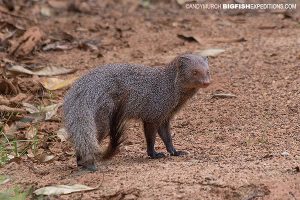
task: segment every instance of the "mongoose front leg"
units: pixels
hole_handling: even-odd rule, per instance
[[[170,131],[170,122],[168,121],[163,124],[162,125],[158,130],[159,135],[164,143],[166,147],[168,152],[169,152],[171,156],[178,156],[184,155],[188,154],[184,151],[177,151],[174,147],[172,141],[172,139]]]
[[[159,158],[165,157],[165,155],[164,154],[160,152],[156,152],[154,148],[155,143],[156,135],[157,130],[155,125],[152,123],[150,123],[144,122],[144,130],[147,146],[147,153],[149,157],[154,159]]]

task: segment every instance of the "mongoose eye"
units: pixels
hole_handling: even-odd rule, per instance
[[[197,70],[193,70],[192,73],[193,75],[197,75],[198,73],[198,71]]]
[[[207,75],[210,75],[210,71],[207,71]]]

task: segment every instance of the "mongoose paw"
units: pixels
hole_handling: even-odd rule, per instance
[[[84,170],[88,171],[93,172],[97,171],[97,167],[93,164],[89,164],[91,165],[81,166],[82,170]]]
[[[175,151],[177,150],[173,151],[173,152],[169,154],[172,156],[183,156],[189,154],[187,152],[183,151]]]
[[[78,162],[77,164],[79,168],[85,171],[88,171],[93,172],[97,171],[97,168],[95,164],[93,163],[82,163]]]
[[[157,159],[165,157],[165,154],[161,152],[155,152],[151,155],[149,155],[151,159]]]

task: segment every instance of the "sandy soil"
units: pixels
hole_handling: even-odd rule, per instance
[[[72,146],[69,142],[62,142],[54,138],[47,140],[47,150],[56,156],[50,163],[39,163],[29,158],[7,164],[0,169],[0,174],[9,176],[11,181],[1,186],[0,191],[19,185],[25,188],[31,186],[35,188],[56,184],[84,184],[98,189],[88,192],[52,197],[48,199],[264,199],[268,200],[281,199],[300,199],[300,88],[300,24],[296,20],[281,13],[230,13],[205,10],[188,10],[174,3],[154,1],[149,8],[144,8],[131,1],[124,1],[117,3],[102,2],[96,3],[88,13],[63,11],[49,17],[38,17],[38,25],[45,33],[57,30],[63,30],[80,39],[100,39],[100,48],[97,52],[85,51],[77,48],[63,51],[35,52],[35,59],[55,65],[63,65],[78,69],[76,73],[64,76],[68,78],[81,75],[95,66],[107,63],[129,62],[151,65],[159,65],[167,62],[179,53],[190,51],[197,51],[210,48],[221,48],[226,51],[209,59],[213,81],[209,87],[198,92],[176,116],[172,122],[172,130],[174,134],[174,142],[177,149],[189,151],[189,155],[182,157],[168,157],[157,160],[148,160],[145,150],[145,143],[140,122],[133,121],[129,124],[126,133],[128,138],[121,148],[120,153],[111,160],[97,163],[99,171],[92,173],[78,171]],[[64,124],[55,121],[42,123],[39,133],[53,135]],[[212,98],[216,91],[235,94],[237,98]],[[193,35],[199,42],[179,39],[178,34]],[[57,101],[61,101],[65,91],[55,91]],[[165,147],[158,138],[156,149],[165,152]]]

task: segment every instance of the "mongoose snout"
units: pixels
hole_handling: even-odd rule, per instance
[[[65,96],[63,106],[64,120],[66,129],[75,146],[77,162],[77,165],[85,169],[92,171],[96,170],[95,160],[97,155],[99,155],[99,144],[106,135],[110,140],[108,149],[102,158],[108,158],[114,155],[122,141],[125,122],[131,118],[142,120],[143,124],[147,147],[147,153],[150,158],[160,158],[166,155],[161,152],[157,152],[154,147],[157,133],[165,145],[168,152],[171,156],[177,156],[184,155],[185,151],[177,151],[173,145],[170,128],[170,122],[175,113],[180,110],[187,100],[191,98],[199,89],[209,85],[211,80],[207,58],[192,53],[188,53],[177,56],[169,63],[161,67],[149,67],[141,65],[129,64],[110,64],[99,67],[91,71],[76,81]]]

